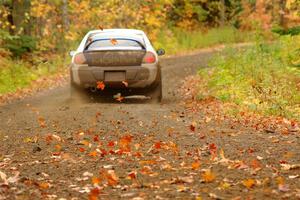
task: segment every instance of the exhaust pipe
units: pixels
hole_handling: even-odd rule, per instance
[[[92,87],[91,86],[90,91],[94,93],[97,92],[97,88],[96,87]]]

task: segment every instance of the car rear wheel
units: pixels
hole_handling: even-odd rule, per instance
[[[161,69],[159,68],[156,80],[152,87],[151,87],[149,92],[148,95],[149,97],[150,95],[151,99],[150,101],[154,103],[161,102],[162,100],[162,84]]]
[[[74,83],[73,80],[72,73],[70,77],[71,81],[70,79],[70,95],[71,101],[78,102],[82,102],[86,100],[87,96],[86,91],[82,88],[81,88]]]

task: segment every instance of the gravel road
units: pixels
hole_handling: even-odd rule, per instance
[[[0,107],[0,199],[149,199],[291,199],[300,199],[300,165],[300,133],[285,135],[277,133],[258,133],[240,125],[233,126],[227,120],[219,121],[207,117],[204,112],[193,112],[185,107],[182,102],[182,95],[178,90],[185,77],[196,73],[199,67],[205,67],[212,54],[211,52],[201,52],[191,55],[179,56],[162,59],[163,89],[164,102],[160,104],[151,104],[140,101],[120,103],[113,100],[107,103],[93,101],[81,104],[69,103],[69,85],[41,93],[21,101]],[[212,155],[219,159],[211,159]],[[296,169],[287,169],[292,166]]]

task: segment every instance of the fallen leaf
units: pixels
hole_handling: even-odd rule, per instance
[[[192,163],[192,169],[195,170],[199,169],[200,165],[200,161],[196,161]]]
[[[115,171],[113,170],[108,170],[106,174],[106,178],[108,182],[108,185],[112,186],[117,185],[117,184],[119,180],[119,179],[115,173]]]
[[[100,194],[100,190],[98,188],[94,188],[90,191],[89,196],[89,200],[98,200],[98,198]]]
[[[294,179],[299,177],[299,175],[291,175],[290,174],[289,179]]]
[[[215,180],[216,176],[210,169],[208,170],[206,170],[202,175],[202,179],[205,181],[203,182],[209,183]]]
[[[242,183],[243,185],[249,189],[252,189],[250,188],[254,187],[255,183],[255,180],[251,179],[245,179],[247,180],[243,180]]]
[[[42,117],[38,117],[38,121],[40,125],[41,128],[45,128],[46,126],[46,122],[44,118]]]
[[[211,160],[214,160],[217,156],[217,147],[214,143],[210,143],[212,144],[209,144],[209,148],[211,156]]]
[[[92,177],[92,183],[95,184],[99,184],[101,181],[101,179],[97,177]]]
[[[126,135],[124,136],[120,139],[119,144],[121,150],[126,152],[130,152],[130,144],[132,140],[133,137],[130,135]]]
[[[39,188],[44,189],[48,189],[50,186],[50,184],[46,182],[42,182],[38,184]]]
[[[280,164],[282,168],[282,170],[286,170],[299,169],[300,168],[300,164]]]
[[[154,144],[154,148],[157,149],[161,149],[162,144],[160,143],[162,142],[157,142]]]
[[[135,179],[136,179],[137,175],[137,172],[135,171],[131,171],[133,172],[128,173],[128,178],[132,180]]]
[[[97,151],[93,151],[89,153],[89,156],[94,157],[98,156],[97,155]]]

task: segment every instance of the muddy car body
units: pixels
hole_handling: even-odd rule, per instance
[[[97,82],[104,82],[106,90],[119,88],[120,89],[133,89],[144,90],[146,95],[150,94],[151,98],[161,98],[161,71],[158,59],[158,55],[164,54],[164,50],[155,51],[146,35],[143,31],[130,29],[107,29],[103,30],[96,30],[88,32],[81,42],[77,50],[71,53],[72,61],[70,69],[71,85],[72,90],[75,91],[89,88],[94,90],[97,86]]]

